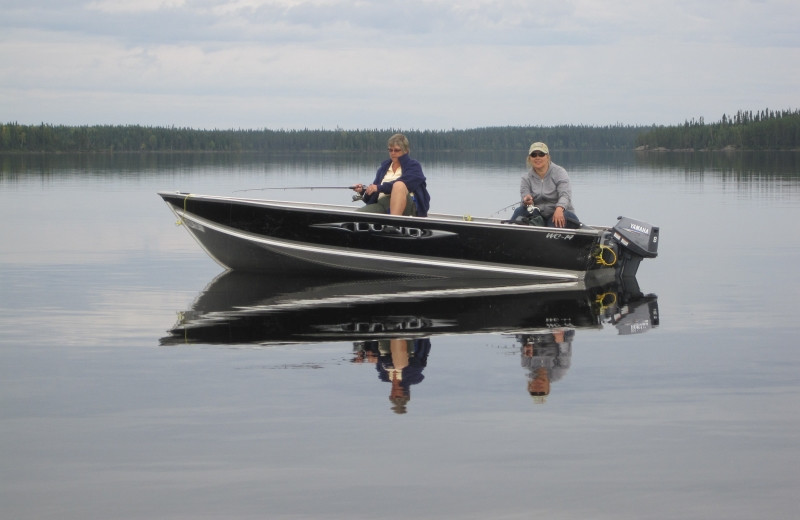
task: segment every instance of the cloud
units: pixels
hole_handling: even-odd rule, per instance
[[[388,127],[444,128],[515,124],[554,124],[673,123],[700,116],[716,121],[723,113],[750,108],[794,108],[800,73],[789,64],[800,63],[800,7],[794,1],[653,1],[633,2],[478,0],[461,1],[417,0],[392,4],[376,1],[302,0],[140,0],[120,1],[34,0],[5,9],[0,25],[0,119],[71,124],[128,123],[208,127]]]
[[[110,14],[124,14],[160,11],[166,9],[171,9],[183,7],[187,2],[184,0],[102,0],[86,3],[85,8],[90,11],[97,11]]]

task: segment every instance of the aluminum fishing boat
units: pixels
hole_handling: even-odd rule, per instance
[[[322,276],[333,275],[462,278],[537,280],[582,280],[594,271],[613,270],[619,278],[634,277],[642,259],[657,257],[659,227],[623,216],[611,227],[582,225],[578,230],[521,225],[493,218],[481,218],[433,213],[424,218],[358,212],[350,206],[201,195],[177,192],[158,193],[177,216],[178,220],[212,258],[227,269],[294,276]]]

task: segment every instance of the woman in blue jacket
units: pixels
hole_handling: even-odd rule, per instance
[[[367,186],[359,183],[352,188],[360,194],[366,205],[357,211],[398,215],[426,217],[429,209],[430,196],[427,190],[425,177],[419,162],[410,158],[408,154],[410,149],[408,140],[403,134],[395,134],[389,138],[388,145],[389,159],[383,162],[378,169],[373,183]]]

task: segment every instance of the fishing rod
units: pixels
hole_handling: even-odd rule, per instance
[[[275,187],[268,187],[247,189],[235,190],[234,189],[234,193],[239,192],[255,191],[274,190],[304,190],[327,189],[347,189],[351,190],[355,189],[356,185],[350,186],[297,186]]]
[[[518,201],[517,201],[494,212],[488,216],[492,217],[501,213],[509,209],[515,209],[522,203]]]

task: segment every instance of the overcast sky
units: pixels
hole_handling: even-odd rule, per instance
[[[418,0],[396,1],[345,0],[0,0],[0,122],[67,124],[132,124],[202,128],[344,129],[442,129],[508,125],[609,124],[677,124],[699,116],[711,123],[740,109],[800,109],[800,3],[796,0]]]

